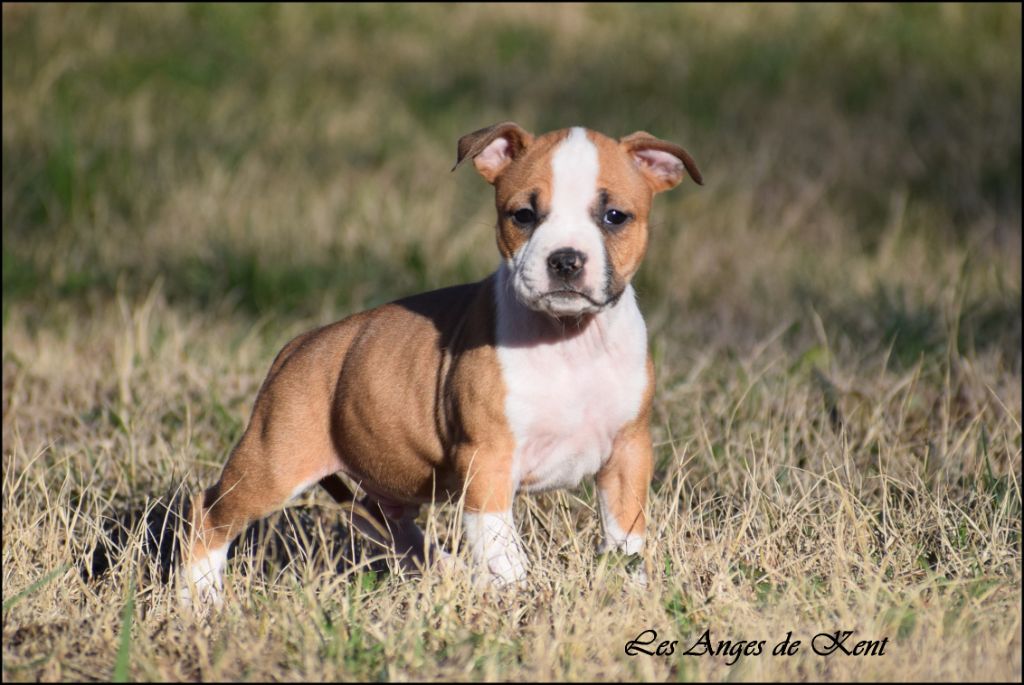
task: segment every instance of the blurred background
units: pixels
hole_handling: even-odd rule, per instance
[[[1021,497],[1021,6],[1017,4],[668,5],[662,4],[36,5],[2,4],[4,679],[108,678],[114,660],[136,679],[491,679],[797,679],[956,680],[977,676],[1020,680]],[[124,559],[147,559],[142,526],[155,504],[212,483],[241,432],[272,358],[288,339],[308,329],[411,293],[484,278],[497,267],[492,189],[469,167],[450,173],[460,135],[507,119],[537,133],[578,124],[618,137],[641,129],[684,146],[698,162],[706,185],[687,182],[654,200],[650,251],[634,281],[648,326],[657,382],[652,424],[657,463],[650,507],[664,576],[638,604],[593,585],[589,541],[599,533],[589,488],[516,499],[543,578],[573,578],[519,610],[478,615],[456,592],[419,614],[420,584],[360,590],[336,574],[305,565],[303,587],[323,587],[324,633],[306,599],[270,574],[248,573],[256,604],[240,604],[213,628],[178,629],[162,610],[174,603],[171,587],[144,588],[133,631],[124,588],[141,563],[116,563],[112,581],[86,586],[60,569],[92,556],[121,524]],[[804,660],[626,661],[598,637],[644,625],[696,640],[702,625],[732,639],[853,627],[893,638],[893,657],[876,660]],[[367,617],[342,650],[326,638],[353,615]],[[455,508],[439,512],[442,532]]]
[[[947,279],[960,279],[964,342],[1015,350],[1020,342],[1021,171],[1021,17],[1019,5],[430,5],[3,5],[3,287],[5,320],[11,303],[25,303],[44,319],[62,302],[82,316],[119,293],[143,296],[156,284],[172,306],[233,316],[327,320],[416,291],[481,278],[497,264],[491,189],[470,170],[450,174],[459,135],[508,118],[537,133],[578,123],[617,137],[642,129],[687,147],[704,171],[706,186],[688,184],[656,201],[652,251],[638,278],[638,290],[655,326],[707,341],[723,334],[732,342],[760,336],[813,307],[830,330],[858,345],[889,347],[905,362],[947,342],[941,291]]]

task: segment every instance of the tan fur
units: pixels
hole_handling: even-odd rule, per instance
[[[550,164],[553,148],[568,135],[568,129],[553,132],[537,138],[534,143],[516,158],[495,181],[495,202],[498,216],[497,231],[497,243],[502,257],[510,258],[528,238],[529,234],[515,224],[510,215],[519,208],[531,207],[531,196],[535,196],[536,209],[541,216],[549,210],[552,191],[552,172]]]
[[[612,266],[613,276],[612,291],[619,292],[636,272],[646,251],[648,240],[648,218],[653,192],[646,178],[620,143],[603,135],[591,133],[590,138],[598,149],[600,169],[597,187],[607,193],[610,207],[631,213],[635,218],[625,230],[609,233],[604,240]]]
[[[193,563],[228,544],[251,522],[281,507],[300,488],[320,482],[337,501],[351,500],[352,493],[336,475],[342,472],[360,484],[373,498],[357,525],[373,537],[379,537],[385,518],[400,530],[416,528],[411,518],[421,502],[465,494],[465,508],[472,512],[508,512],[515,493],[511,473],[515,442],[505,415],[505,388],[495,346],[494,280],[492,276],[480,282],[442,289],[399,300],[299,336],[285,346],[274,361],[256,399],[248,427],[226,463],[219,481],[196,502],[186,563]],[[511,256],[528,237],[510,218],[510,213],[534,203],[542,216],[551,202],[551,152],[569,133],[568,128],[535,138],[512,122],[505,122],[464,136],[459,142],[458,163],[480,154],[499,137],[505,138],[477,169],[495,188],[498,248],[504,258]],[[634,214],[634,224],[605,240],[618,285],[624,287],[638,267],[647,246],[647,216],[653,194],[668,187],[664,177],[653,178],[631,153],[643,147],[673,151],[681,148],[638,132],[619,141],[588,132],[599,151],[599,187],[607,192],[609,205]],[[618,433],[609,459],[596,476],[618,526],[627,533],[642,533],[647,492],[653,467],[649,425],[654,369],[648,356],[648,384],[639,415]],[[686,168],[699,183],[700,175],[684,150]]]
[[[464,136],[458,141],[457,150],[458,154],[456,163],[452,170],[458,167],[466,159],[473,159],[474,165],[478,171],[489,183],[493,183],[495,179],[514,158],[518,157],[521,152],[533,142],[533,136],[513,122],[503,122],[473,132]],[[508,144],[506,154],[493,165],[479,157],[480,153],[498,138],[504,138]]]
[[[644,131],[638,131],[620,139],[620,143],[629,154],[644,150],[657,150],[670,153],[682,162],[683,167],[693,180],[699,185],[703,185],[703,177],[691,155],[682,147],[670,142],[659,139]],[[682,179],[682,174],[674,175],[668,178],[652,175],[641,163],[639,167],[641,171],[648,179],[655,192],[662,192],[676,186]]]
[[[467,508],[485,510],[509,499],[508,478],[513,442],[503,414],[504,390],[493,344],[493,282],[489,278],[479,283],[433,291],[388,304],[297,337],[279,353],[257,397],[249,425],[228,460],[218,483],[206,492],[192,519],[198,539],[187,557],[193,561],[233,540],[248,523],[280,508],[298,485],[314,483],[338,471],[346,473],[376,498],[386,501],[416,503],[462,494],[462,483],[468,479]],[[329,479],[327,488],[344,495]],[[429,379],[417,372],[430,369]],[[493,479],[505,481],[492,487]]]
[[[596,485],[603,493],[613,517],[621,530],[627,534],[643,535],[646,528],[646,509],[647,495],[653,472],[653,451],[649,425],[655,385],[653,363],[648,354],[647,365],[648,383],[639,413],[635,420],[624,426],[615,439],[611,456],[595,477]]]

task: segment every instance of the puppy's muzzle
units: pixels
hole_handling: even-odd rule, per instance
[[[552,252],[547,258],[547,266],[550,275],[567,283],[577,280],[581,274],[587,257],[578,250],[570,248],[562,248]]]

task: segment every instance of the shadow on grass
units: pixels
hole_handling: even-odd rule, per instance
[[[347,523],[337,510],[318,505],[288,507],[250,525],[231,547],[227,559],[249,559],[262,576],[271,579],[291,568],[298,574],[297,565],[323,572],[344,573],[360,566],[375,574],[386,574],[389,569],[387,560]],[[100,579],[116,565],[132,558],[132,539],[141,534],[142,546],[140,560],[146,582],[165,584],[173,581],[175,570],[181,566],[180,537],[188,508],[179,496],[168,503],[159,500],[148,507],[139,505],[111,512],[103,522],[104,536],[89,558],[79,563],[78,570],[83,579]],[[251,565],[234,563],[231,572],[245,573]]]

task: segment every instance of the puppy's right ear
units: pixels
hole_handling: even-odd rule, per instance
[[[458,156],[453,171],[467,158],[472,158],[476,169],[487,182],[493,184],[503,170],[533,142],[533,135],[523,129],[513,122],[504,122],[464,135],[458,142]]]

